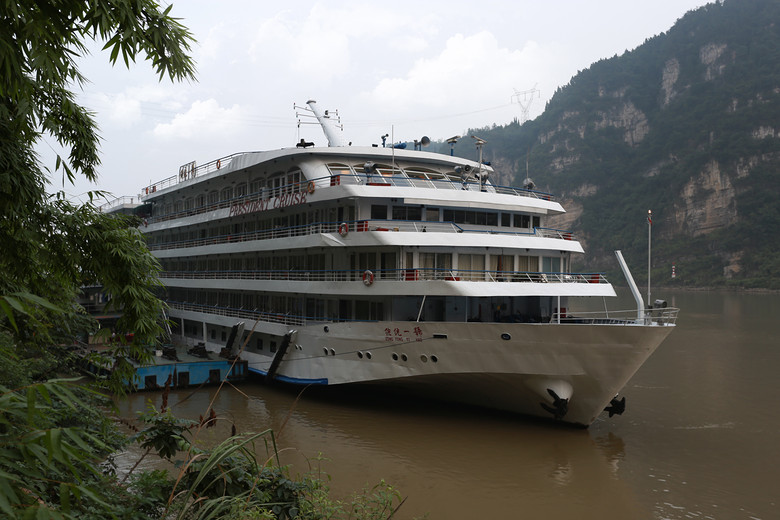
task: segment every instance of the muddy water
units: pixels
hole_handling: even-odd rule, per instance
[[[780,295],[763,295],[658,291],[670,304],[682,308],[677,329],[629,383],[623,394],[627,397],[627,412],[621,417],[602,417],[587,430],[573,430],[509,415],[384,395],[306,391],[299,400],[294,393],[249,382],[236,389],[173,392],[168,401],[178,416],[195,418],[204,413],[212,399],[219,417],[226,419],[216,428],[202,431],[199,442],[213,443],[228,433],[232,422],[240,432],[274,430],[283,463],[290,464],[293,473],[303,474],[316,467],[331,475],[331,487],[338,496],[384,480],[393,484],[407,499],[395,518],[414,518],[428,513],[430,518],[662,519],[707,518],[723,519],[780,518],[780,411],[780,318]],[[150,398],[159,406],[160,395],[142,392],[119,403],[123,414],[131,417]]]

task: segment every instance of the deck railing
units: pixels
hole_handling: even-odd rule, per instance
[[[439,180],[417,179],[397,176],[389,177],[375,175],[377,182],[369,181],[365,175],[342,174],[311,179],[274,188],[267,187],[258,192],[209,203],[195,208],[191,208],[163,215],[150,216],[147,220],[149,224],[187,217],[237,205],[270,199],[290,193],[295,193],[326,188],[337,188],[344,185],[389,186],[407,187],[411,186],[453,190],[479,191],[529,197],[551,201],[555,199],[551,194],[522,188],[507,186],[498,186],[490,184],[481,186],[478,182],[468,182],[464,183],[447,180]],[[182,173],[141,189],[141,196],[145,197],[158,191],[197,176],[217,170],[218,160],[194,168],[195,173]],[[222,159],[222,167],[239,153]]]
[[[637,321],[637,310],[600,311],[590,312],[581,312],[555,313],[552,317],[551,321],[555,323],[582,324],[638,324],[643,324],[672,325],[676,324],[676,320],[679,312],[678,308],[669,307],[645,310],[643,319]]]
[[[466,282],[470,281],[487,282],[542,283],[587,283],[592,284],[609,283],[603,273],[567,273],[473,270],[422,268],[413,269],[319,270],[220,270],[198,271],[165,271],[159,274],[161,279],[206,279],[229,280],[283,281],[328,282],[361,281],[365,283],[373,283],[377,281],[439,281]]]
[[[336,322],[374,321],[378,320],[359,320],[330,317],[315,317],[260,310],[226,307],[188,302],[169,301],[166,302],[171,309],[232,317],[250,320],[296,326],[301,326],[319,323]],[[540,323],[580,325],[611,325],[618,326],[641,325],[670,326],[675,324],[679,308],[665,308],[655,309],[644,320],[637,322],[635,310],[590,312],[564,315],[556,314]]]
[[[496,235],[521,236],[531,236],[569,240],[577,240],[571,231],[548,228],[535,228],[529,231],[504,230],[486,226],[482,227],[467,227],[449,222],[437,222],[381,220],[362,220],[360,221],[334,222],[321,222],[289,227],[260,230],[201,238],[174,241],[148,245],[150,250],[163,250],[252,241],[294,237],[326,233],[346,235],[353,232],[427,232],[450,233],[478,233]]]

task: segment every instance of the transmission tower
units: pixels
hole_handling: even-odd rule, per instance
[[[512,96],[512,101],[520,105],[521,109],[521,118],[519,122],[521,125],[529,119],[530,108],[533,101],[534,97],[540,98],[540,91],[535,87],[539,84],[537,83],[532,89],[521,91],[514,89],[515,92]]]

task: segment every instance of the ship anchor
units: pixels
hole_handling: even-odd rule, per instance
[[[616,395],[615,397],[611,399],[610,404],[603,410],[608,412],[610,419],[614,415],[622,415],[625,410],[625,404],[626,400],[625,397],[619,400]]]
[[[545,410],[553,415],[556,420],[562,419],[568,413],[568,398],[560,398],[556,392],[550,388],[547,388],[547,391],[553,399],[553,405],[552,407],[545,403],[544,402],[540,403]]]

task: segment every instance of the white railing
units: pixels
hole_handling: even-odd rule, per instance
[[[585,312],[572,311],[568,312],[554,313],[551,320],[553,323],[570,324],[599,324],[622,325],[649,325],[653,324],[667,326],[675,325],[679,310],[678,308],[666,307],[667,308],[649,309],[645,310],[643,319],[637,320],[637,309],[629,310]]]
[[[535,228],[530,231],[508,231],[498,228],[467,228],[451,222],[398,221],[380,220],[362,220],[345,222],[322,222],[290,227],[260,230],[210,237],[149,244],[149,250],[164,250],[220,244],[293,237],[329,233],[339,233],[344,236],[353,232],[427,232],[450,233],[477,233],[499,235],[526,236],[534,236],[567,240],[576,240],[573,233],[569,231],[546,228]]]
[[[603,273],[558,273],[473,270],[435,269],[415,268],[417,269],[365,270],[220,270],[198,271],[165,271],[160,273],[159,279],[208,279],[231,280],[287,281],[324,282],[364,281],[365,277],[373,276],[372,281],[429,281],[476,282],[555,283],[609,283]]]

